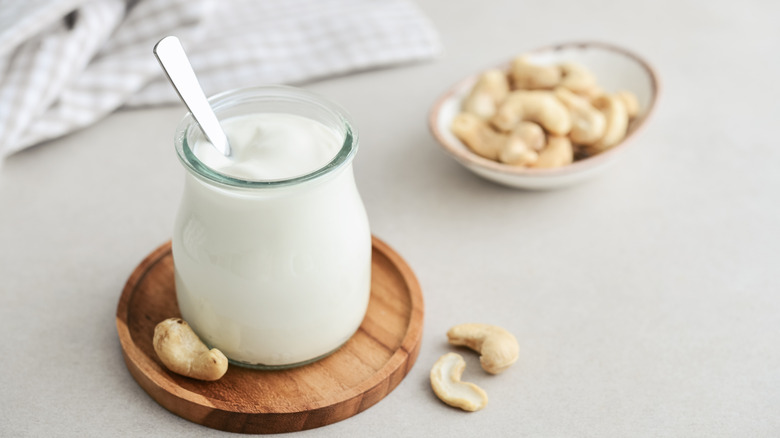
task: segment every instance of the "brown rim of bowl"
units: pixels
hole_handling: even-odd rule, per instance
[[[457,160],[467,164],[475,164],[487,169],[505,174],[531,176],[557,176],[580,171],[606,161],[613,155],[623,150],[630,141],[644,126],[654,111],[660,91],[660,80],[654,68],[642,58],[629,50],[608,43],[598,42],[570,42],[546,46],[524,52],[525,53],[537,53],[551,51],[558,51],[570,48],[576,48],[585,49],[594,47],[618,53],[633,60],[643,67],[650,79],[652,91],[650,101],[644,114],[632,122],[626,135],[621,142],[604,152],[559,168],[543,169],[526,168],[507,165],[478,156],[466,148],[457,148],[450,144],[439,131],[437,122],[441,108],[444,102],[452,97],[461,87],[485,69],[479,71],[459,81],[453,85],[441,96],[436,100],[429,115],[429,129],[441,147],[453,155]],[[503,68],[507,66],[509,60],[493,67]]]

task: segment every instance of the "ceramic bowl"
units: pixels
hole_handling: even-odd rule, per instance
[[[450,127],[454,118],[460,111],[461,103],[475,83],[480,73],[468,77],[455,84],[438,99],[430,112],[429,123],[432,133],[442,147],[459,162],[476,174],[494,182],[521,189],[551,189],[571,185],[597,175],[616,160],[646,124],[656,104],[659,93],[659,80],[652,67],[643,59],[628,50],[604,43],[592,42],[575,42],[551,46],[525,52],[532,62],[543,65],[556,64],[567,61],[577,62],[587,67],[596,75],[599,85],[610,93],[625,89],[631,91],[637,96],[641,108],[640,113],[630,124],[625,138],[618,144],[606,151],[563,167],[548,169],[534,169],[508,165],[486,159],[475,154],[451,132]],[[511,58],[496,67],[508,70]]]

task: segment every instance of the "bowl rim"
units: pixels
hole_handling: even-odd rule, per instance
[[[593,156],[562,167],[537,169],[507,165],[480,156],[470,151],[464,144],[462,148],[451,144],[440,132],[438,125],[441,110],[444,103],[450,99],[467,83],[474,80],[479,74],[491,68],[504,68],[511,62],[511,58],[487,68],[482,69],[460,80],[448,88],[434,103],[429,113],[428,124],[432,134],[442,148],[454,156],[457,160],[466,165],[476,165],[486,170],[514,176],[556,177],[578,172],[607,163],[614,155],[623,151],[633,138],[644,128],[654,111],[659,98],[661,87],[659,76],[650,63],[640,56],[629,50],[610,43],[595,41],[575,41],[548,45],[522,52],[524,54],[530,54],[564,50],[573,48],[580,49],[596,48],[617,53],[635,61],[647,72],[651,86],[651,94],[647,108],[644,114],[633,122],[632,128],[618,144],[608,150]]]

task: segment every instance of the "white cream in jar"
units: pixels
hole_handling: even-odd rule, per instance
[[[198,137],[197,141],[192,149],[198,159],[209,167],[224,174],[243,179],[258,180],[275,180],[296,177],[324,166],[333,159],[341,147],[343,139],[338,132],[314,120],[293,114],[275,113],[258,113],[232,117],[220,122],[233,149],[231,157],[226,157],[218,151],[203,137]]]
[[[232,362],[267,367],[284,367],[307,363],[335,351],[355,333],[364,317],[370,293],[371,238],[365,211],[355,185],[351,162],[358,144],[351,124],[337,107],[301,90],[287,87],[264,87],[237,91],[239,103],[232,102],[228,93],[228,103],[220,107],[220,95],[213,102],[234,151],[230,158],[223,157],[206,142],[191,120],[182,122],[177,139],[177,150],[188,174],[173,236],[173,251],[178,304],[182,315],[206,344],[220,349]]]

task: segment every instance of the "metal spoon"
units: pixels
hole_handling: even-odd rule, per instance
[[[183,102],[189,110],[205,135],[215,148],[226,157],[230,157],[232,152],[227,138],[199,83],[185,52],[178,38],[174,36],[166,36],[155,45],[153,51],[162,68]]]

